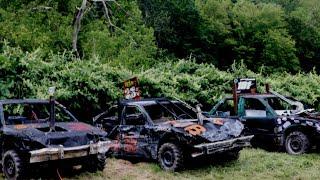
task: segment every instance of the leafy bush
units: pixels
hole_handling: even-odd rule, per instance
[[[263,84],[267,82],[271,84],[272,88],[277,91],[286,95],[292,95],[301,100],[307,103],[316,106],[319,110],[320,92],[318,85],[320,81],[320,76],[313,72],[307,74],[299,73],[294,76],[288,73],[281,73],[265,76],[262,69],[260,73],[255,73],[249,70],[242,64],[234,64],[229,71],[221,71],[212,65],[208,64],[198,64],[191,60],[180,60],[176,62],[160,62],[152,68],[133,72],[123,67],[115,66],[108,63],[102,63],[98,58],[87,61],[79,60],[74,57],[71,52],[67,52],[47,56],[40,48],[30,53],[24,52],[19,48],[13,48],[5,44],[3,50],[0,54],[0,98],[47,98],[47,91],[48,87],[53,86],[57,87],[57,99],[70,108],[81,120],[90,121],[91,117],[104,110],[113,102],[122,97],[122,82],[127,79],[136,76],[139,78],[142,91],[144,97],[157,97],[161,96],[174,97],[184,100],[192,104],[201,103],[208,109],[221,98],[227,94],[231,94],[231,90],[233,79],[237,77],[256,77],[259,83],[259,90],[263,92]]]

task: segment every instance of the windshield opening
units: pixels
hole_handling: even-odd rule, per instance
[[[295,107],[287,102],[278,97],[270,97],[265,99],[270,106],[271,107],[273,108],[278,115],[281,115],[287,112],[288,111],[296,110],[295,109]]]
[[[49,122],[50,116],[50,104],[48,103],[25,103],[21,104],[4,104],[3,106],[3,110],[4,118],[6,125],[17,125],[21,124],[40,123],[44,123]],[[55,107],[55,121],[58,122],[66,122],[75,121],[75,120],[66,110],[61,107],[57,105]]]
[[[179,103],[172,103],[164,102],[160,102],[157,104],[145,105],[144,107],[147,112],[154,123],[160,123],[174,120],[189,119],[196,119],[196,115],[195,112],[194,112],[183,105]]]

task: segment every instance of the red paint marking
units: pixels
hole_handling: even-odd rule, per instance
[[[68,126],[71,130],[80,131],[87,131],[92,129],[93,128],[89,125],[82,123],[72,123],[68,124]]]
[[[116,140],[112,141],[112,143],[110,147],[110,150],[114,152],[119,152],[120,150],[120,141],[119,140]]]
[[[17,129],[23,129],[28,128],[28,126],[21,124],[20,125],[16,125],[14,126],[16,130]]]
[[[121,149],[121,145],[123,143],[123,149],[124,151],[129,153],[133,153],[137,152],[137,145],[138,143],[136,139],[128,138],[124,138],[124,142],[121,143],[121,141],[120,140],[116,140],[112,141],[112,144],[110,146],[110,150],[114,152],[119,152]]]
[[[186,130],[189,134],[194,135],[199,135],[206,131],[206,128],[200,125],[196,124],[195,125],[191,125],[185,128],[185,132]]]
[[[224,123],[225,122],[221,119],[215,119],[214,118],[213,123],[219,125],[223,125]]]
[[[124,139],[124,145],[125,143],[124,150],[125,151],[131,153],[135,153],[137,150],[137,140],[135,139],[127,138],[129,139]]]

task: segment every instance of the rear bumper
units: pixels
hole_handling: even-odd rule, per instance
[[[57,147],[52,147],[44,148],[32,151],[30,151],[30,163],[35,163],[48,161],[57,160],[67,159],[83,157],[96,154],[105,154],[109,149],[111,141],[100,141],[96,143],[90,143],[89,145],[85,145],[73,147],[65,147],[61,146]]]
[[[195,153],[191,153],[192,157],[196,157],[204,155],[208,155],[221,152],[227,151],[235,149],[239,149],[250,146],[250,141],[253,137],[253,135],[249,135],[251,136],[245,136],[218,142],[201,144],[193,146],[197,150],[199,150]]]

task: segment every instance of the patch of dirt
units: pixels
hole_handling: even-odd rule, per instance
[[[150,168],[147,168],[147,163],[143,162],[141,162],[134,164],[129,161],[120,159],[108,159],[108,162],[103,172],[105,178],[108,179],[155,179],[159,179],[150,170]]]

